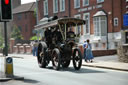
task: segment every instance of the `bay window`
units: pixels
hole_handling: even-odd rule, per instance
[[[99,17],[94,17],[93,21],[94,25],[94,35],[97,36],[106,36],[107,34],[107,21],[106,16],[97,16]]]

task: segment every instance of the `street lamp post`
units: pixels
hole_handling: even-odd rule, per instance
[[[38,24],[38,1],[40,0],[36,0],[36,24]]]
[[[38,1],[40,0],[36,0],[36,24],[38,25],[39,20],[38,17]],[[37,38],[38,42],[39,40],[38,31],[36,32]]]

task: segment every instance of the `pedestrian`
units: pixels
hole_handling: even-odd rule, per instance
[[[38,41],[36,39],[33,45],[33,56],[37,56],[38,46]]]
[[[86,48],[85,46],[86,50],[86,62],[93,62],[93,57],[94,59],[92,52],[92,47],[90,43],[89,39],[87,39]]]
[[[31,42],[30,44],[32,48],[32,53],[34,57],[34,43],[36,42],[32,41]]]
[[[86,46],[87,42],[85,40],[83,45],[84,51],[84,58],[85,62],[87,62],[86,53]]]

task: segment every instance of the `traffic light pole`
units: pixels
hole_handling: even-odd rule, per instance
[[[4,48],[5,56],[8,56],[8,51],[7,38],[7,22],[5,20],[4,25],[4,29],[5,41],[5,47]]]

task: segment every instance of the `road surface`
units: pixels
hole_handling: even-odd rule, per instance
[[[120,71],[111,70],[98,68],[94,68],[82,66],[81,70],[78,71],[74,70],[74,69],[72,65],[72,61],[70,67],[65,69],[63,69],[63,68],[59,71],[54,70],[53,71],[51,63],[46,69],[39,68],[37,62],[36,57],[27,57],[26,55],[26,57],[22,59],[23,58],[14,58],[14,75],[22,77],[24,77],[24,80],[13,80],[5,82],[1,82],[0,81],[1,85],[127,85],[128,83],[128,72]]]

